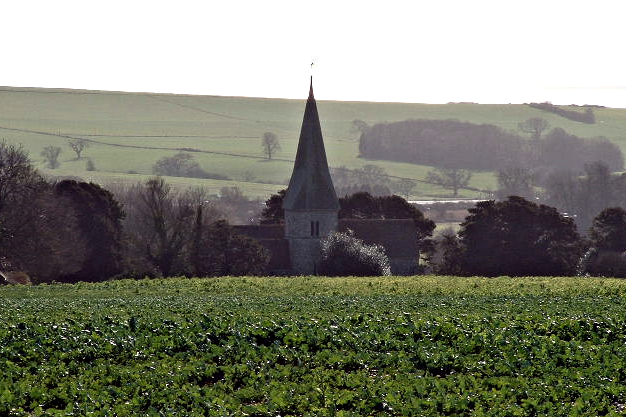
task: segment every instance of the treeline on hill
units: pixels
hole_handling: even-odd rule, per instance
[[[621,150],[606,138],[584,139],[568,133],[560,128],[553,129],[539,139],[526,139],[493,125],[485,124],[480,125],[452,120],[409,120],[393,123],[381,123],[362,130],[359,146],[360,156],[365,158],[389,160],[441,167],[483,171],[496,171],[508,166],[520,166],[534,168],[548,168],[552,170],[581,169],[585,164],[602,161],[608,165],[611,171],[624,170],[624,160]]]
[[[572,110],[567,110],[547,102],[541,103],[529,103],[528,106],[556,114],[567,119],[588,124],[595,124],[595,116],[591,107],[586,107],[584,111],[580,112]]]

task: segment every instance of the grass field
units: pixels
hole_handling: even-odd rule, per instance
[[[626,280],[582,278],[468,278],[423,276],[417,277],[347,278],[300,277],[270,278],[173,279],[3,287],[0,296],[0,414],[20,416],[59,415],[173,416],[177,415],[328,416],[369,415],[428,416],[432,415],[519,416],[622,416],[626,408]]]
[[[63,147],[61,168],[53,171],[42,169],[53,175],[74,175],[106,182],[117,181],[135,182],[138,178],[128,171],[149,175],[153,164],[161,157],[175,155],[177,148],[193,148],[195,158],[206,171],[226,175],[234,181],[243,181],[249,171],[256,177],[245,187],[252,195],[264,198],[284,187],[279,185],[269,187],[262,182],[286,183],[291,172],[304,106],[304,100],[104,92],[80,90],[12,88],[3,86],[0,90],[0,137],[12,143],[22,143],[39,167],[44,168],[39,155],[44,146],[53,145]],[[371,124],[413,118],[442,119],[452,118],[477,123],[490,123],[517,132],[517,123],[531,117],[544,117],[553,126],[584,137],[606,136],[626,151],[626,109],[594,109],[598,123],[591,125],[575,122],[522,105],[498,105],[452,104],[443,105],[320,101],[318,105],[330,165],[357,168],[370,163],[381,166],[392,176],[422,180],[431,168],[411,164],[359,159],[357,134],[351,131],[351,120],[360,119]],[[74,161],[75,155],[67,145],[68,136],[88,139],[93,142],[83,155],[95,161],[97,174],[85,171],[86,159]],[[273,161],[264,161],[259,139],[266,130],[278,134],[282,149]],[[439,198],[448,196],[450,191],[420,182],[411,198]],[[495,179],[491,173],[476,173],[472,179],[471,186],[481,189],[495,189]],[[464,190],[462,197],[479,197],[480,193]],[[200,184],[215,188],[222,184],[206,181]],[[189,180],[189,184],[198,185],[198,180]]]

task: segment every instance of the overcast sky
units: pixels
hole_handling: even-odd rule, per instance
[[[558,104],[597,104],[626,108],[626,0],[538,0],[322,1],[239,1],[235,0],[171,1],[106,0],[57,1],[2,0],[0,4],[2,51],[0,66],[0,86],[51,87],[220,95],[306,98],[312,61],[317,99],[439,103],[467,101],[493,103],[548,101]]]

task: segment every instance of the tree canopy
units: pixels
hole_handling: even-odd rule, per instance
[[[469,210],[470,214],[461,225],[459,235],[462,252],[461,268],[464,275],[496,276],[500,275],[521,276],[530,276],[534,275],[555,276],[572,275],[576,270],[582,247],[573,220],[558,213],[555,208],[536,204],[515,195],[504,201],[498,202],[492,200],[478,203],[475,207]]]
[[[58,197],[63,198],[76,214],[78,227],[86,246],[85,256],[80,270],[61,278],[65,281],[101,281],[119,274],[122,270],[122,220],[125,215],[119,204],[113,197],[111,193],[96,184],[66,180],[55,185],[55,193]]]

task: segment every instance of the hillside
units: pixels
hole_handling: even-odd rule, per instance
[[[290,176],[305,100],[180,95],[74,90],[0,87],[0,137],[11,143],[22,143],[37,166],[50,175],[72,175],[101,183],[134,182],[144,179],[152,173],[152,166],[159,158],[177,153],[180,148],[194,148],[194,156],[204,170],[228,176],[232,181],[169,178],[176,186],[199,185],[207,187],[216,192],[225,185],[235,185],[251,196],[264,198],[283,187]],[[393,176],[422,180],[431,167],[384,161],[358,159],[358,135],[351,130],[351,121],[360,119],[370,124],[414,118],[439,119],[454,119],[476,123],[490,123],[518,133],[517,123],[531,117],[542,117],[549,121],[552,127],[561,127],[571,133],[584,137],[605,136],[626,150],[626,109],[593,109],[598,123],[591,125],[570,121],[559,116],[523,105],[448,104],[444,105],[329,101],[317,100],[330,165],[358,168],[370,163],[380,166]],[[282,149],[273,161],[264,160],[259,139],[266,130],[278,134]],[[61,167],[55,170],[44,169],[39,153],[47,145],[62,146]],[[448,191],[429,184],[419,183],[411,198],[440,198],[449,195]],[[75,155],[67,145],[68,138],[87,138],[91,143],[81,160],[75,160]],[[475,173],[471,185],[481,189],[494,189],[495,181],[492,173]],[[97,171],[85,171],[86,157],[93,160]],[[460,194],[464,197],[478,197],[478,193],[465,190]]]

